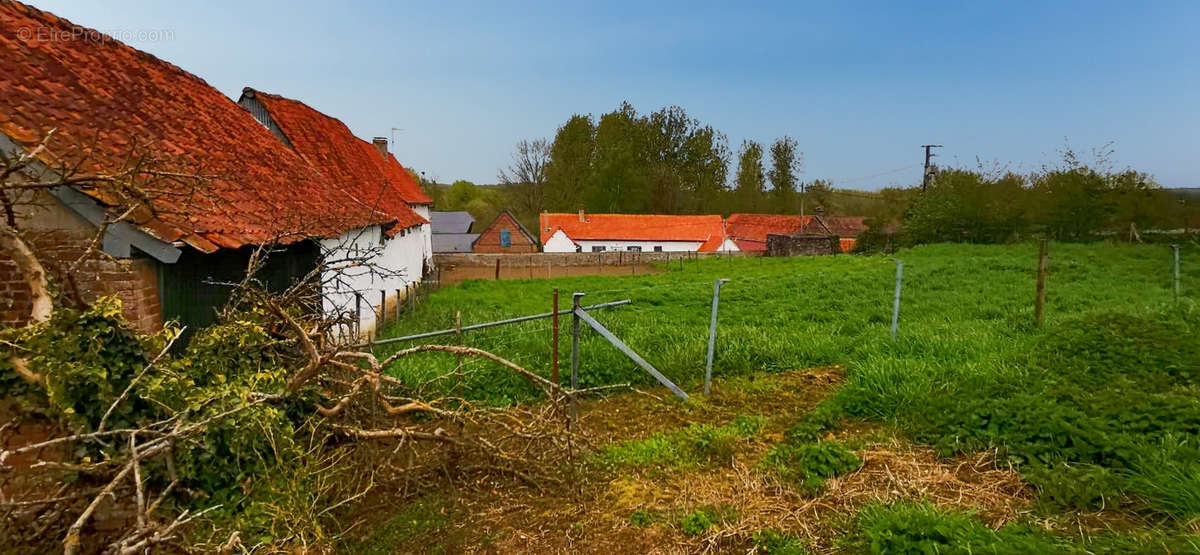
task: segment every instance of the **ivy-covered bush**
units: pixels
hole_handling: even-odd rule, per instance
[[[243,307],[221,324],[194,333],[185,349],[166,350],[169,342],[180,330],[169,325],[162,332],[148,335],[135,332],[123,320],[120,303],[114,298],[104,298],[85,309],[58,308],[48,323],[0,331],[0,395],[17,400],[25,417],[51,422],[68,434],[86,434],[106,430],[147,428],[147,434],[164,433],[178,426],[198,426],[198,433],[184,435],[170,448],[171,469],[162,457],[147,460],[140,470],[149,487],[165,487],[175,475],[179,482],[168,502],[193,511],[220,505],[210,516],[219,519],[237,518],[245,540],[257,540],[255,527],[265,530],[271,526],[267,515],[280,490],[294,485],[278,484],[280,476],[292,478],[305,453],[294,440],[314,410],[303,394],[288,396],[284,402],[262,402],[262,396],[281,394],[298,357],[294,346],[269,332],[266,314],[259,306]],[[126,442],[98,440],[76,441],[65,462],[89,464],[129,456]],[[14,356],[26,359],[30,370],[43,378],[41,384],[31,384],[17,376],[11,364]],[[87,480],[86,471],[77,478]]]

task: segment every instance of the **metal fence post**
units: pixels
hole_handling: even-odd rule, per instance
[[[455,311],[455,326],[457,343],[460,347],[464,345],[462,327],[461,311]],[[456,363],[456,375],[458,385],[461,385],[463,380],[462,369],[463,361],[463,357],[462,353],[458,353]]]
[[[575,292],[573,296],[572,346],[571,365],[571,389],[578,389],[578,377],[580,361],[580,318],[576,313],[580,308],[580,299],[587,293]]]
[[[383,324],[386,323],[386,290],[382,289],[380,291],[380,297],[381,301],[380,305],[379,312],[378,311],[380,321],[379,324]]]
[[[559,292],[557,288],[553,289],[552,304],[552,380],[556,385],[559,384]]]
[[[712,367],[713,365],[719,303],[719,297],[722,284],[730,280],[723,278],[715,280],[713,293],[711,315],[706,365],[704,392],[706,396],[710,394],[711,388]]]
[[[891,338],[894,339],[897,337],[898,329],[898,322],[900,307],[902,282],[903,260],[897,260],[893,309],[893,313],[891,325]]]
[[[586,294],[581,292],[575,292],[573,295],[573,305],[572,314],[573,318],[572,327],[572,356],[571,387],[572,391],[578,389],[578,379],[580,359],[580,318],[578,314],[580,310],[580,299]],[[570,412],[569,419],[572,429],[578,418],[578,403],[576,395],[572,395],[570,401]]]
[[[1042,240],[1039,249],[1036,286],[1035,309],[1035,321],[1037,326],[1042,326],[1044,317],[1045,291],[1045,284],[1048,265],[1048,240]]]
[[[1173,263],[1174,296],[1176,301],[1178,301],[1181,293],[1180,259],[1180,245],[1176,244],[1172,244],[1173,254]]]
[[[401,313],[402,301],[401,290],[396,288],[395,314],[395,321],[398,322],[400,321]]]

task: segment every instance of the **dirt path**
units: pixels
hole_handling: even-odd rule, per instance
[[[738,417],[765,417],[765,423],[758,433],[738,443],[730,464],[635,466],[597,464],[593,455],[574,472],[562,469],[564,485],[542,489],[508,484],[457,489],[427,496],[399,511],[394,533],[372,542],[378,552],[411,553],[645,553],[750,552],[755,532],[769,528],[800,538],[813,552],[831,552],[858,507],[872,500],[928,499],[940,505],[977,509],[991,525],[1011,521],[1030,500],[1028,488],[1012,471],[998,470],[986,455],[943,462],[929,449],[906,444],[879,427],[845,422],[834,437],[852,447],[864,464],[856,471],[830,480],[817,495],[804,495],[757,466],[770,448],[784,441],[784,432],[828,395],[841,380],[840,370],[828,368],[735,379],[716,384],[713,397],[682,404],[658,391],[626,393],[582,404],[581,423],[596,447],[650,438],[695,424],[725,425]],[[713,526],[698,535],[684,534],[680,522],[698,508],[716,516]]]

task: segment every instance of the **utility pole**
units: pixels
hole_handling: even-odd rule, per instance
[[[925,145],[921,145],[925,150],[924,175],[923,173],[922,191],[925,191],[932,176],[932,171],[931,158],[937,156],[932,153],[932,148],[940,148],[944,145],[936,144],[927,144]]]

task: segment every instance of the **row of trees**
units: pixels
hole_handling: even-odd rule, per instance
[[[1082,163],[1074,152],[1067,150],[1060,165],[1025,174],[1008,171],[952,169],[939,171],[924,193],[915,188],[907,200],[901,220],[890,222],[891,231],[899,230],[901,244],[952,242],[1003,243],[1034,235],[1064,240],[1085,240],[1108,236],[1134,241],[1143,241],[1142,231],[1189,230],[1195,209],[1177,192],[1159,187],[1148,174],[1129,169],[1113,170],[1104,154],[1091,164]]]
[[[1093,153],[1094,159],[1085,164],[1075,152],[1065,148],[1060,164],[1023,175],[999,167],[937,170],[926,191],[917,186],[866,191],[838,189],[826,180],[802,181],[804,158],[795,139],[785,136],[766,144],[747,139],[733,155],[723,134],[674,106],[643,115],[627,103],[597,119],[589,115],[572,115],[552,138],[518,142],[511,165],[499,172],[500,187],[478,187],[464,181],[430,190],[442,209],[467,209],[483,222],[505,208],[530,225],[541,211],[572,211],[681,214],[694,213],[727,214],[734,212],[788,213],[813,212],[864,217],[873,225],[871,236],[908,244],[944,241],[1003,242],[1034,234],[1078,241],[1115,231],[1132,232],[1132,239],[1140,239],[1139,230],[1189,228],[1189,213],[1197,211],[1174,191],[1161,189],[1145,172],[1113,170],[1108,149]]]
[[[640,115],[630,104],[624,103],[618,108],[595,119],[589,115],[573,115],[559,128],[553,141],[537,140],[519,142],[513,155],[513,163],[497,176],[510,193],[515,210],[525,215],[542,211],[573,211],[581,208],[595,212],[687,214],[692,213],[728,213],[734,211],[794,212],[800,210],[805,189],[828,196],[833,192],[829,184],[818,181],[806,187],[799,181],[804,159],[794,138],[784,136],[765,146],[753,141],[743,141],[731,187],[730,175],[731,154],[726,136],[675,106]]]

